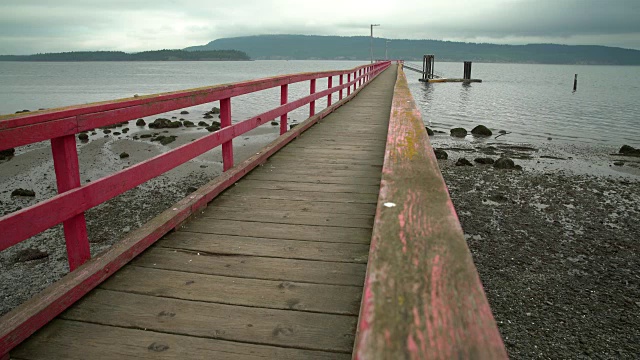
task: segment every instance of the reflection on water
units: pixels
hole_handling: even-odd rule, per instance
[[[484,83],[439,83],[427,84],[419,82],[417,76],[407,74],[411,90],[423,114],[425,123],[431,122],[435,130],[447,131],[454,127],[463,127],[469,130],[482,123],[495,131],[504,130],[513,133],[500,139],[507,141],[544,142],[550,137],[555,141],[605,144],[618,146],[625,143],[639,145],[640,133],[640,67],[622,66],[492,64],[475,63],[472,77],[482,79]],[[461,77],[463,63],[439,63],[439,69],[446,77]],[[573,93],[573,80],[575,72],[579,74],[580,81],[577,92]]]

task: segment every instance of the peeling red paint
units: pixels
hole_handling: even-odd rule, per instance
[[[400,68],[394,93],[377,210],[374,226],[358,330],[354,353],[355,359],[442,359],[459,358],[506,359],[506,353],[466,243],[446,185],[441,175],[419,112],[409,91],[406,79]],[[389,202],[397,205],[388,208],[383,205]]]

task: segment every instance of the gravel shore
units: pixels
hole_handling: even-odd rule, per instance
[[[435,148],[447,148],[449,158],[439,163],[461,222],[469,246],[509,354],[512,359],[637,359],[640,354],[640,177],[638,158],[622,158],[611,154],[618,151],[614,148],[571,145],[494,143],[453,140],[447,134],[431,138]],[[508,154],[523,170],[499,170],[490,165],[454,166],[458,159],[464,157],[471,161],[478,157],[485,157],[491,151],[494,159]],[[626,162],[623,167],[612,165],[622,159]]]

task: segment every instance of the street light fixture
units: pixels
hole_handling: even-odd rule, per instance
[[[371,59],[371,63],[373,63],[373,27],[376,26],[380,26],[380,24],[371,24],[371,41],[370,45]]]

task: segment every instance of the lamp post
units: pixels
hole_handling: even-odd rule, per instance
[[[392,41],[390,40],[386,40],[385,45],[385,60],[388,60],[388,43]]]
[[[371,24],[371,28],[370,26],[371,32],[371,41],[370,45],[371,59],[371,63],[373,63],[373,27],[376,26],[380,26],[380,24]]]

